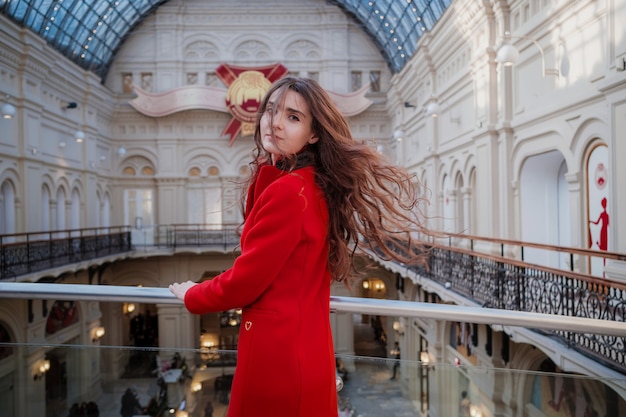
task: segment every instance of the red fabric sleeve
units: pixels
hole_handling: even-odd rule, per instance
[[[246,221],[248,228],[244,226],[241,243],[242,251],[232,268],[212,279],[190,288],[186,293],[184,302],[190,313],[203,314],[247,306],[257,299],[276,277],[301,239],[302,225],[305,220],[305,210],[307,203],[301,192],[305,182],[297,175],[287,175],[272,183],[258,198]]]

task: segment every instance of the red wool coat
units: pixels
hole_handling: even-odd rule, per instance
[[[327,268],[328,248],[328,214],[325,200],[314,179],[314,168],[306,167],[287,173],[270,165],[261,168],[257,179],[249,191],[246,218],[241,238],[241,254],[230,269],[212,279],[191,288],[185,295],[185,304],[190,313],[201,314],[243,307],[242,321],[239,334],[238,357],[227,417],[334,417],[338,416],[335,380],[335,362],[329,314],[330,289],[331,279]]]

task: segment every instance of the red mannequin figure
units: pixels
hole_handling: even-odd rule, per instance
[[[609,219],[609,215],[606,209],[607,203],[607,199],[603,198],[601,202],[603,209],[596,221],[589,220],[591,221],[589,222],[597,225],[601,223],[600,235],[598,240],[596,243],[601,251],[608,251],[608,233]]]

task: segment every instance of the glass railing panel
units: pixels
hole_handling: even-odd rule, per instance
[[[549,416],[554,417],[581,416],[623,416],[626,411],[624,392],[626,376],[613,379],[590,377],[559,372],[529,371],[501,368],[472,366],[464,364],[447,364],[355,356],[339,356],[348,372],[343,379],[343,388],[338,392],[339,416],[392,416],[397,417],[420,416],[438,416],[485,417],[497,415]]]
[[[226,416],[235,361],[235,351],[214,351],[208,356],[199,349],[179,350],[170,349],[84,345],[52,345],[10,344],[2,343],[0,347],[0,363],[4,369],[0,374],[0,397],[3,401],[2,417],[35,416],[110,417],[147,415],[154,416],[203,416],[206,409],[213,408],[213,416]],[[21,373],[17,356],[26,354],[29,363]]]
[[[214,349],[209,352],[198,349],[173,349],[83,345],[45,345],[0,343],[0,397],[3,401],[2,417],[47,416],[90,416],[109,417],[146,415],[161,417],[170,416],[185,417],[226,416],[230,399],[230,390],[235,369],[235,351]],[[514,415],[559,417],[580,416],[622,416],[626,410],[624,391],[626,378],[604,379],[558,372],[532,371],[476,366],[464,363],[450,364],[389,358],[388,346],[380,345],[366,353],[382,356],[337,355],[338,374],[341,378],[337,395],[339,416],[432,416],[484,417],[498,415]],[[268,384],[283,373],[277,368],[275,374],[267,376]],[[25,364],[17,358],[25,357]]]
[[[337,399],[343,416],[458,416],[464,390],[473,417],[511,415],[560,417],[626,415],[626,374],[570,351],[569,347],[526,331],[521,327],[558,328],[617,340],[624,347],[625,323],[449,305],[340,297],[331,297],[338,376],[342,377]],[[202,416],[210,400],[214,416],[223,416],[230,400],[227,388],[237,364],[236,351],[241,312],[236,310],[199,317],[190,315],[166,288],[124,287],[96,285],[0,283],[0,400],[5,407],[0,416],[31,417],[70,416],[71,406],[95,403],[101,416],[120,416],[122,395],[135,384],[143,410],[150,402],[153,415]],[[267,381],[283,376],[279,365]]]

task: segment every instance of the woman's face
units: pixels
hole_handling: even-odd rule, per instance
[[[260,122],[261,143],[263,147],[271,156],[273,164],[284,156],[296,154],[306,145],[315,143],[318,139],[312,131],[312,118],[309,107],[301,95],[295,91],[287,90],[278,102],[278,93],[272,94]]]

